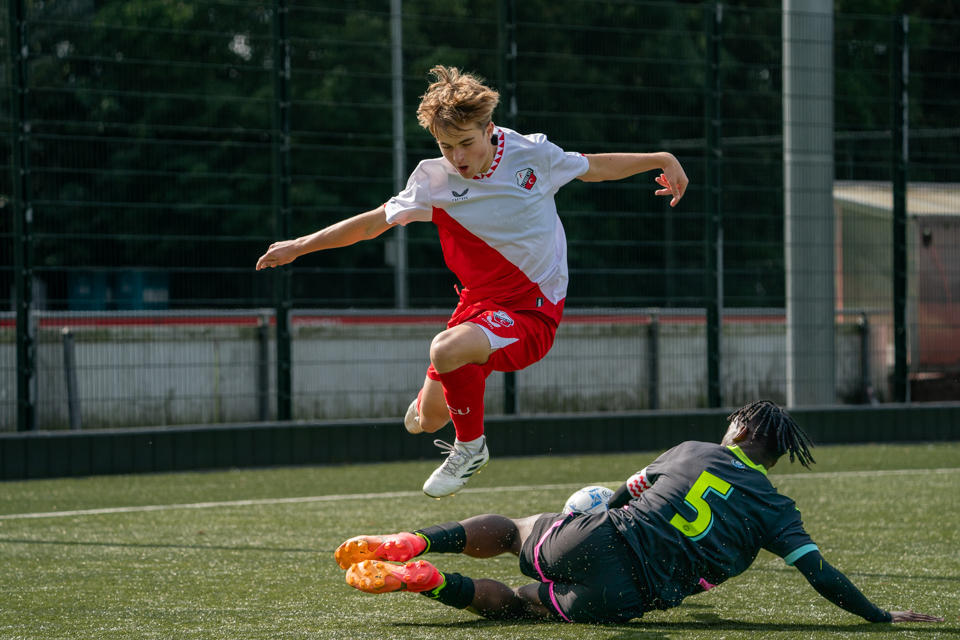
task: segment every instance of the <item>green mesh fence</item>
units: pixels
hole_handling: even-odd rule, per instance
[[[533,412],[734,406],[761,396],[804,405],[794,388],[806,383],[791,332],[806,321],[790,314],[805,303],[793,284],[804,269],[789,262],[809,241],[790,242],[785,132],[795,124],[785,113],[785,71],[827,73],[831,150],[821,164],[833,168],[831,203],[814,222],[834,230],[817,238],[833,290],[818,293],[830,348],[804,347],[832,368],[827,402],[960,399],[960,244],[959,129],[960,15],[948,6],[931,15],[886,16],[837,13],[794,43],[807,44],[831,29],[828,57],[790,62],[783,12],[735,6],[634,1],[472,2],[180,2],[157,0],[52,2],[10,0],[3,13],[0,203],[0,418],[0,430],[177,424],[292,418],[400,415],[423,381],[428,345],[456,301],[455,276],[444,266],[435,226],[418,223],[353,247],[303,257],[280,273],[254,271],[257,258],[277,239],[303,235],[384,203],[420,160],[438,155],[434,139],[417,124],[415,110],[434,64],[454,65],[483,75],[503,96],[494,121],[524,133],[542,132],[565,150],[585,153],[671,151],[682,161],[692,185],[675,210],[655,195],[652,174],[601,184],[570,183],[556,198],[568,241],[570,276],[566,319],[550,357],[512,379],[490,378],[486,410]]]

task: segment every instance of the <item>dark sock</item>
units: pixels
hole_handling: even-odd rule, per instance
[[[420,592],[424,596],[435,600],[445,605],[460,609],[465,609],[471,605],[475,595],[475,586],[472,579],[456,573],[442,573],[444,580],[440,586],[432,590]]]
[[[427,542],[427,546],[423,553],[431,552],[436,553],[462,553],[466,546],[466,535],[464,527],[458,522],[450,522],[428,527],[413,532]]]

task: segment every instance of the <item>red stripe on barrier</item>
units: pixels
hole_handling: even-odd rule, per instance
[[[64,327],[186,326],[227,326],[250,327],[257,326],[260,321],[260,316],[191,316],[79,317],[63,316],[61,317],[40,319],[39,326],[46,329]],[[449,317],[444,315],[377,316],[329,315],[298,315],[292,317],[292,325],[299,326],[345,325],[413,325],[420,324],[445,325]],[[652,323],[652,315],[611,315],[591,314],[587,315],[568,315],[563,319],[564,324],[648,325]],[[783,314],[764,315],[727,315],[722,319],[725,325],[782,324],[787,321]],[[673,315],[660,315],[659,322],[665,325],[702,325],[706,323],[705,316]],[[1,319],[0,329],[13,329],[16,325],[15,319]],[[271,316],[269,320],[271,326],[275,325],[275,318]]]

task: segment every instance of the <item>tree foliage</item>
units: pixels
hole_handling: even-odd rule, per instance
[[[36,265],[60,304],[65,304],[68,275],[84,270],[167,269],[177,306],[255,306],[272,304],[270,277],[252,271],[256,259],[275,237],[279,146],[276,94],[279,68],[273,3],[154,0],[27,1],[31,200],[34,204]],[[414,110],[433,64],[456,65],[483,75],[519,108],[516,126],[523,133],[543,132],[567,150],[584,152],[672,150],[685,165],[693,185],[680,207],[672,211],[653,195],[652,175],[604,185],[571,184],[557,199],[568,234],[572,272],[571,305],[701,305],[706,290],[704,190],[705,23],[714,6],[693,2],[563,0],[516,3],[516,89],[507,84],[505,0],[406,0],[403,11],[406,171],[436,152],[432,138],[416,124]],[[289,185],[293,234],[304,234],[385,202],[394,191],[390,16],[387,0],[349,0],[292,5],[289,10],[291,170]],[[723,201],[727,303],[734,306],[779,306],[783,304],[782,153],[778,138],[782,125],[780,14],[762,2],[725,2],[721,62],[724,142]],[[892,16],[911,14],[911,128],[955,128],[957,88],[960,8],[932,0],[844,0],[836,2],[836,106],[838,178],[886,180],[886,140],[871,134],[889,129]],[[294,265],[297,306],[389,306],[393,299],[393,274],[385,256],[389,233],[377,241],[302,259]],[[435,231],[429,224],[409,227],[412,296],[418,306],[452,305],[453,276],[444,268]],[[956,155],[957,140],[932,137],[915,147],[925,160],[914,175],[933,180],[946,180],[951,166],[937,160]],[[510,122],[506,102],[495,115],[499,124]]]

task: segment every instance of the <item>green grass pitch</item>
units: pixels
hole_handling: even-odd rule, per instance
[[[886,609],[912,609],[945,617],[946,622],[906,626],[870,625],[822,600],[796,571],[765,551],[745,574],[668,612],[653,612],[626,625],[584,626],[554,623],[490,622],[412,594],[367,595],[348,587],[332,553],[340,542],[357,534],[394,532],[485,513],[519,516],[560,509],[565,498],[577,487],[598,482],[613,487],[654,458],[656,453],[573,457],[497,458],[456,497],[437,501],[425,497],[418,489],[439,460],[391,464],[167,474],[0,483],[0,639],[136,638],[527,639],[630,640],[752,638],[960,638],[960,443],[934,445],[826,447],[813,450],[819,462],[811,473],[784,460],[770,473],[775,485],[798,502],[807,528],[827,559],[843,571],[875,602]],[[526,582],[513,555],[480,561],[460,556],[429,555],[441,569],[497,579],[516,587]]]

